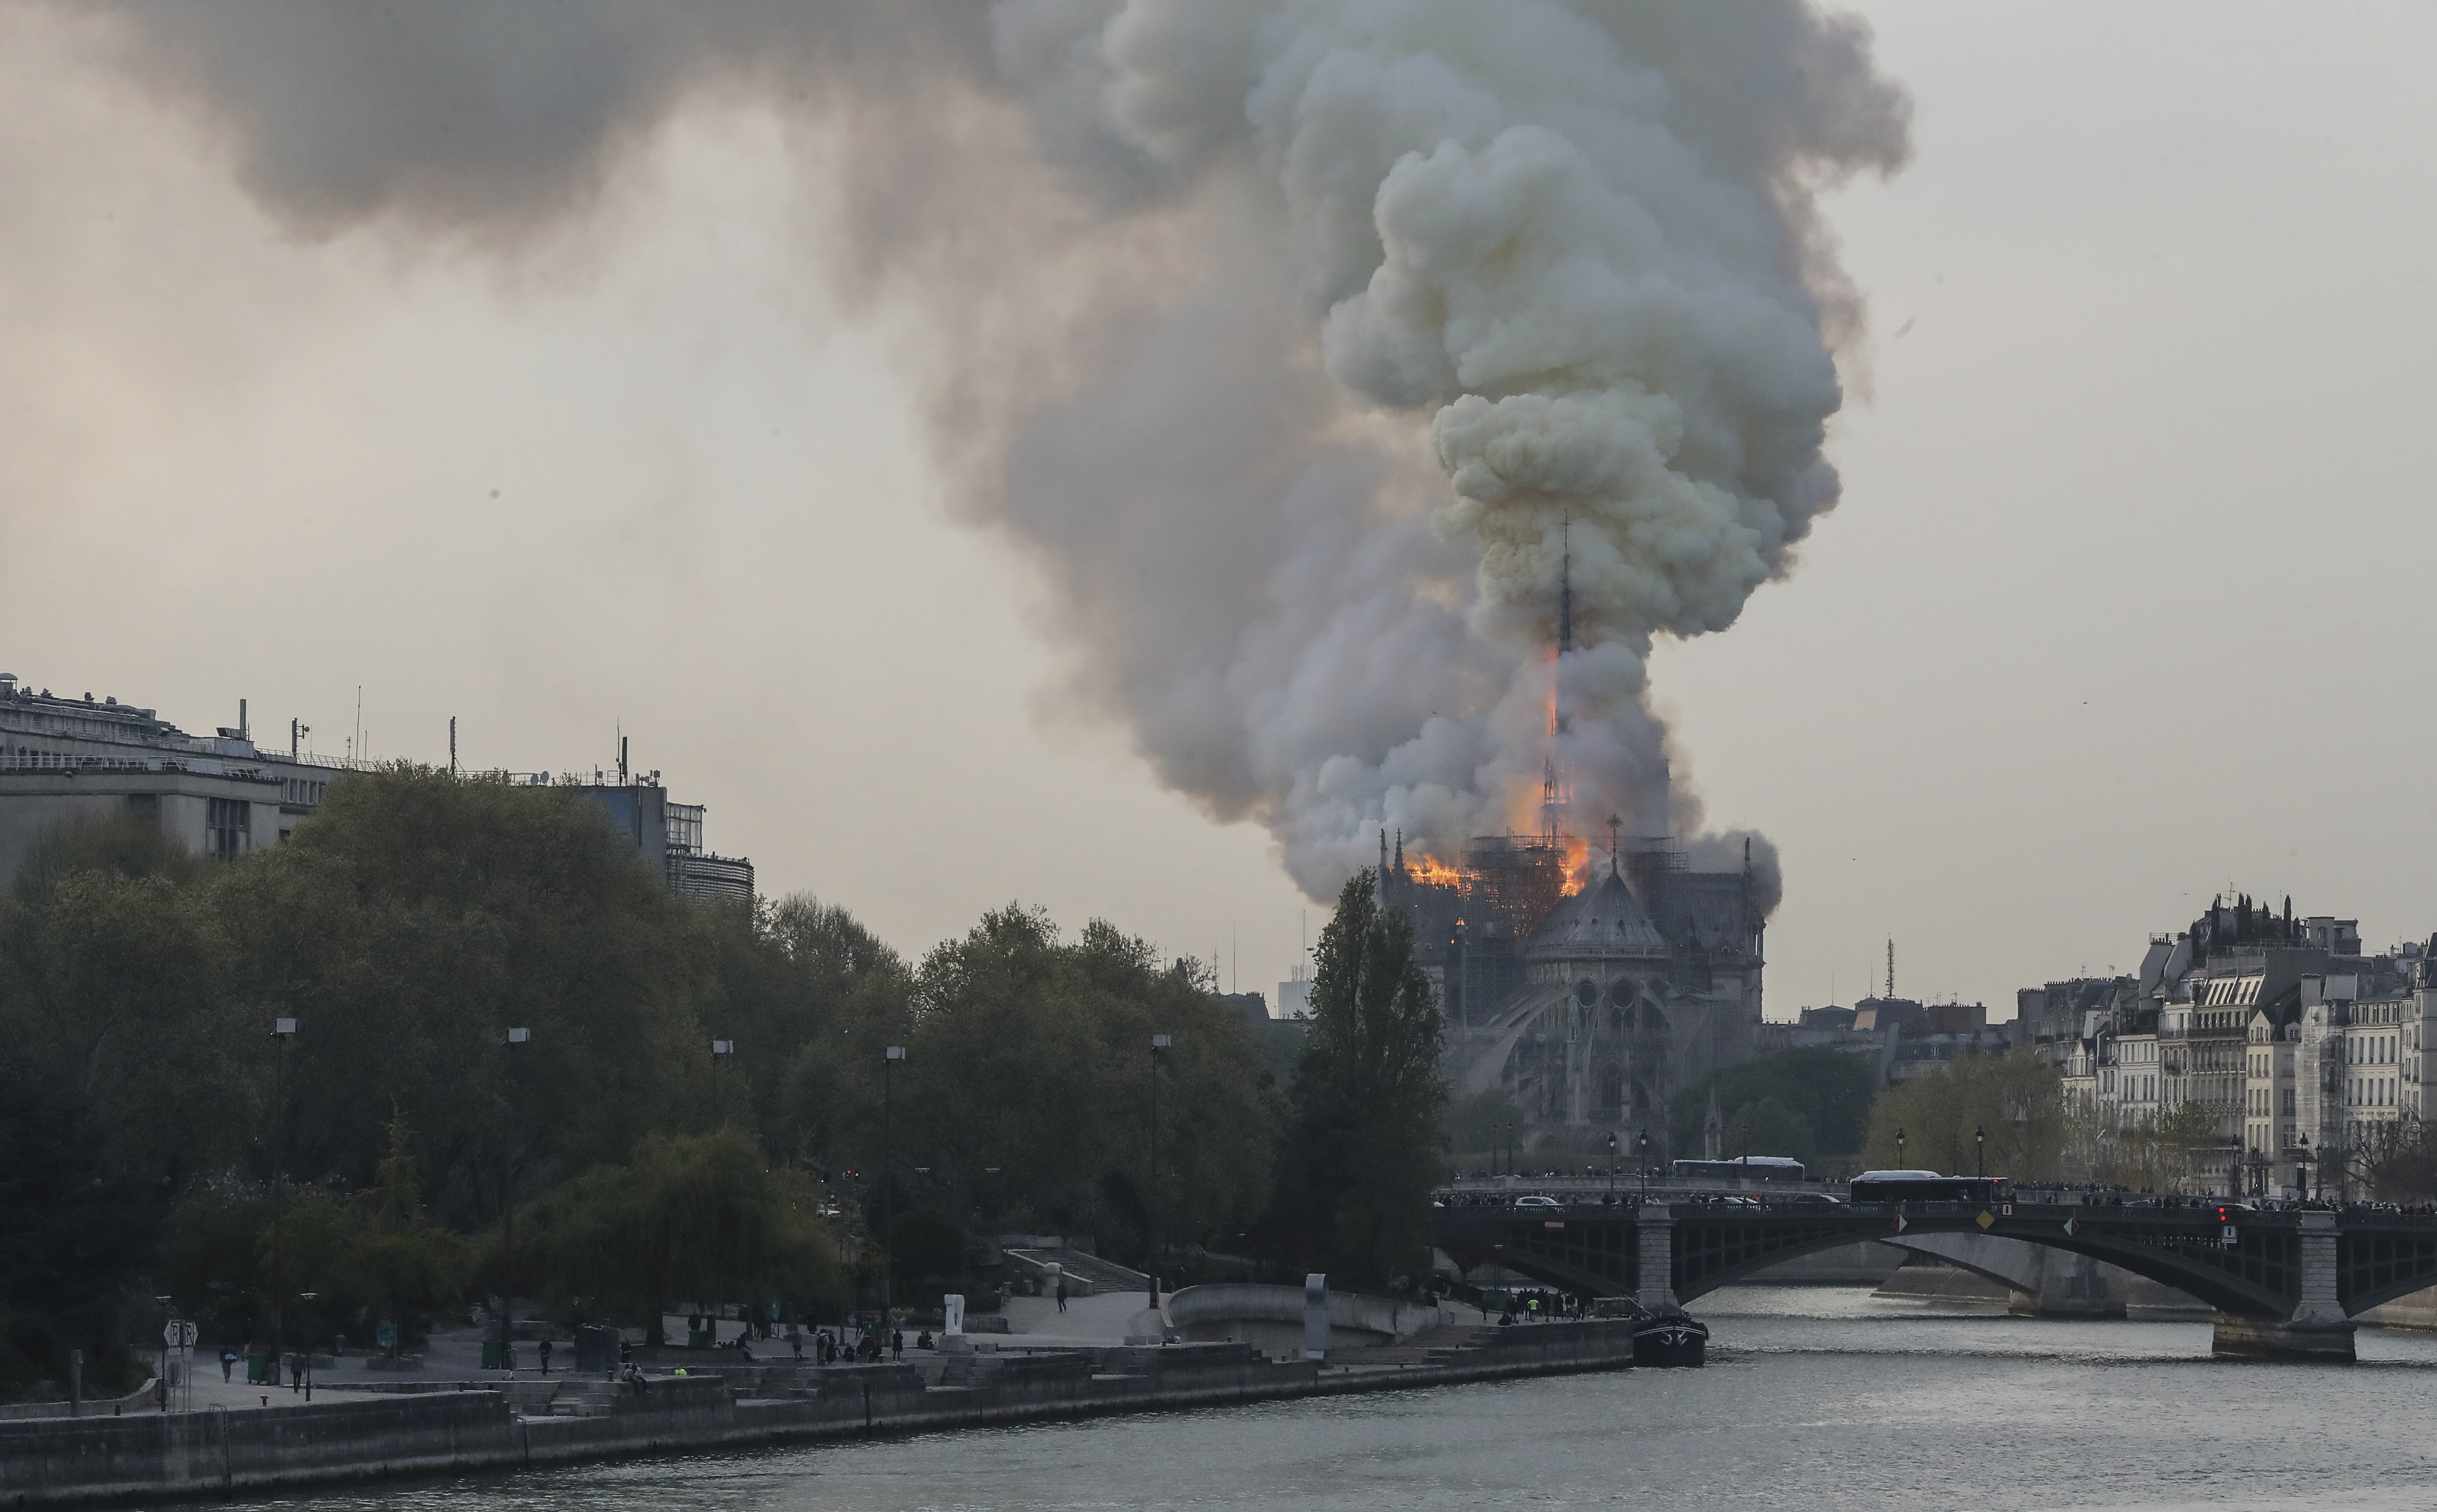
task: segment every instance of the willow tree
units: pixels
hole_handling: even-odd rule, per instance
[[[745,1132],[731,1127],[702,1135],[645,1137],[627,1163],[597,1166],[548,1193],[520,1217],[529,1257],[517,1268],[545,1277],[544,1292],[586,1311],[641,1318],[653,1344],[663,1343],[662,1313],[671,1303],[781,1300],[798,1304],[832,1304],[844,1295],[834,1248],[820,1216],[819,1192],[800,1171],[772,1165]]]
[[[1281,1162],[1281,1237],[1310,1264],[1355,1284],[1377,1285],[1426,1268],[1431,1249],[1429,1190],[1443,1175],[1445,1137],[1439,1118],[1448,1092],[1441,1068],[1443,1023],[1434,990],[1415,958],[1410,922],[1376,901],[1374,873],[1365,869],[1346,884],[1316,952],[1309,1031],[1290,1086],[1291,1139]]]
[[[2043,1182],[2075,1177],[2069,1157],[2075,1142],[2071,1110],[2064,1097],[2060,1073],[2025,1049],[2000,1056],[1966,1054],[1887,1091],[1872,1108],[1863,1164],[1870,1169],[1920,1168],[1956,1175],[1986,1173]]]

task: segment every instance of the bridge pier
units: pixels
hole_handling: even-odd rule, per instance
[[[2351,1363],[2355,1360],[2356,1325],[2343,1310],[2338,1293],[2336,1214],[2327,1212],[2303,1212],[2300,1216],[2301,1301],[2290,1316],[2283,1319],[2216,1313],[2212,1352],[2228,1357]]]
[[[1653,1313],[1669,1314],[1682,1311],[1681,1305],[1673,1289],[1673,1239],[1674,1221],[1671,1208],[1663,1204],[1643,1203],[1637,1207],[1636,1218],[1639,1282],[1635,1299]]]

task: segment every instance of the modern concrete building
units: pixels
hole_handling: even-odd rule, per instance
[[[245,701],[239,700],[237,724],[206,736],[189,735],[150,710],[86,693],[73,698],[25,687],[14,676],[0,673],[0,885],[12,878],[40,836],[79,818],[138,816],[197,854],[226,861],[286,839],[318,809],[331,782],[351,770],[369,770],[377,764],[319,755],[302,748],[305,725],[289,725],[289,749],[263,748],[253,740]],[[488,776],[520,786],[571,786],[600,807],[613,828],[675,892],[700,901],[752,902],[755,885],[750,860],[714,854],[703,845],[704,806],[671,803],[657,772],[639,780],[500,772]]]
[[[708,850],[704,842],[705,805],[671,802],[657,771],[614,782],[584,782],[572,777],[566,779],[580,796],[601,807],[612,828],[675,893],[698,902],[751,903],[755,897],[755,875],[750,859],[719,855]]]
[[[85,693],[72,697],[25,687],[12,676],[0,673],[0,882],[12,877],[40,836],[76,819],[138,816],[195,853],[226,860],[282,841],[319,806],[330,782],[353,765],[300,750],[261,749],[254,744],[242,700],[237,724],[206,736],[189,735],[150,710]]]

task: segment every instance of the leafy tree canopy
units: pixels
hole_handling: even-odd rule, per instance
[[[1710,1099],[1714,1094],[1725,1124],[1727,1158],[1745,1154],[1786,1155],[1800,1159],[1859,1152],[1878,1085],[1874,1067],[1868,1060],[1829,1047],[1796,1047],[1757,1056],[1710,1072],[1676,1092],[1670,1109],[1671,1152],[1675,1158],[1697,1157],[1703,1150],[1702,1132]],[[1779,1111],[1763,1123],[1736,1122],[1746,1107],[1772,1100]],[[1756,1141],[1763,1135],[1783,1148],[1762,1148]]]

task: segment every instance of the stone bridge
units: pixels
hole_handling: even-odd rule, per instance
[[[1684,1203],[1584,1200],[1562,1206],[1517,1209],[1500,1200],[1451,1195],[1434,1211],[1437,1245],[1465,1268],[1491,1262],[1564,1291],[1632,1297],[1664,1311],[1791,1257],[1867,1239],[1922,1239],[1940,1234],[1984,1235],[2090,1257],[2186,1292],[2215,1309],[2215,1352],[2244,1357],[2353,1359],[2356,1313],[2437,1284],[2437,1216],[2317,1211],[2236,1211],[2230,1238],[2213,1207],[2127,1207],[2018,1202],[1987,1207],[1974,1204]]]

